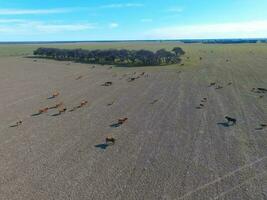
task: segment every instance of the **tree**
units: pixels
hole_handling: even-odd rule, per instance
[[[176,54],[176,56],[184,55],[185,53],[182,48],[178,47],[174,47],[172,51]]]
[[[184,52],[181,48],[177,47],[173,50],[175,53],[161,49],[154,53],[154,52],[147,50],[129,50],[123,49],[119,50],[115,49],[101,50],[97,49],[97,50],[72,49],[45,48],[39,48],[34,51],[33,54],[39,56],[56,59],[57,60],[72,60],[80,62],[94,63],[99,64],[111,64],[115,65],[119,64],[134,65],[162,65],[176,63],[180,63],[180,55],[184,54]]]

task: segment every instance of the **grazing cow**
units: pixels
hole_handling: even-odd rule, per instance
[[[89,102],[85,100],[83,100],[82,102],[81,100],[80,107],[84,106]]]
[[[81,101],[79,105],[74,107],[70,110],[70,112],[75,111],[75,110],[84,106],[89,102],[85,100],[84,100],[82,101]]]
[[[232,85],[232,82],[229,82],[227,85],[230,86],[228,85]]]
[[[128,79],[128,82],[131,82],[135,80],[140,78],[140,76],[136,76],[138,77],[132,77]]]
[[[139,75],[141,76],[145,75],[145,72],[143,72]]]
[[[16,122],[16,126],[18,126],[22,124],[22,120],[20,120]]]
[[[47,106],[46,108],[40,109],[39,110],[38,114],[46,113],[49,109]]]
[[[83,75],[79,76],[75,79],[77,80],[81,79],[83,76],[81,76]]]
[[[59,96],[60,93],[58,92],[54,92],[52,96],[55,97]]]
[[[214,89],[221,89],[224,88],[220,85],[219,85]]]
[[[55,92],[49,97],[48,98],[48,99],[57,98],[55,97],[59,96],[60,93],[59,92]]]
[[[110,82],[105,82],[105,83],[101,85],[103,86],[111,86],[113,83],[109,81]]]
[[[76,107],[79,108],[80,108],[84,106],[89,102],[87,101],[81,101],[80,105]]]
[[[216,84],[216,82],[211,82],[209,86],[209,87],[217,85]]]
[[[59,113],[60,114],[64,113],[68,110],[67,109],[64,105],[64,107],[58,109]]]
[[[17,121],[14,125],[9,126],[11,127],[14,128],[12,127],[17,127],[21,125],[22,124],[22,120]]]
[[[128,119],[129,118],[119,118],[118,120],[118,124],[122,124],[126,122]]]
[[[134,81],[136,78],[133,77],[128,80],[130,83],[130,81]]]
[[[230,124],[230,123],[234,125],[237,123],[237,120],[234,118],[227,116],[225,116],[225,120],[226,119],[228,124]]]
[[[55,105],[56,106],[49,107],[49,109],[53,109],[58,108],[63,105],[63,102],[61,102]]]
[[[110,106],[114,104],[114,101],[109,103],[108,102],[107,106]]]
[[[207,98],[204,98],[200,101],[203,102],[207,102]]]
[[[106,136],[105,142],[106,140],[106,144],[111,144],[109,143],[115,144],[115,138],[108,136],[107,138]]]

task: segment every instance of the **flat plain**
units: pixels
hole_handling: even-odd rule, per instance
[[[150,67],[115,67],[84,64],[69,62],[27,58],[22,56],[31,54],[37,45],[0,45],[0,200],[53,200],[113,199],[130,200],[134,199],[197,200],[215,199],[222,200],[267,200],[267,128],[260,129],[260,124],[267,124],[267,95],[251,92],[252,88],[267,88],[267,44],[222,45],[162,43],[105,43],[40,45],[67,48],[85,48],[90,49],[103,48],[158,49],[163,48],[170,49],[175,46],[181,46],[186,52],[181,65]],[[59,116],[56,109],[51,109],[46,113],[36,116],[30,116],[42,108],[52,106],[63,101],[68,110]],[[237,118],[237,125],[228,127],[224,125],[226,115]],[[120,117],[127,117],[128,121],[119,127],[110,127]],[[70,113],[71,108],[78,105],[82,100],[87,100],[89,104]],[[105,146],[106,136],[113,136],[116,140],[115,145]],[[47,99],[55,90],[61,94],[53,99]],[[223,88],[209,87],[211,82],[215,82]],[[21,119],[23,123],[17,127],[10,127]],[[106,87],[101,85],[110,80],[113,85]],[[203,109],[197,109],[200,103],[204,104]],[[130,77],[141,77],[129,82]],[[200,101],[207,98],[205,102]]]

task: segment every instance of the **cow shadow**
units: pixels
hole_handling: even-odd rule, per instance
[[[69,112],[73,112],[77,110],[77,108],[71,108],[73,109],[69,110]]]
[[[113,123],[115,124],[111,124],[110,127],[115,128],[119,127],[123,124],[119,123]]]
[[[219,122],[221,123],[217,123],[217,125],[225,127],[229,127],[233,125],[228,124],[230,123],[224,122]]]
[[[36,113],[31,115],[32,117],[41,115],[43,113]]]
[[[99,148],[104,150],[107,149],[107,148],[109,145],[105,143],[103,143],[101,144],[95,145],[96,148]]]
[[[54,117],[59,116],[62,114],[60,113],[56,113],[52,115],[50,115]]]
[[[149,103],[152,105],[158,102],[160,100],[156,99],[151,102]]]
[[[56,97],[52,96],[47,98],[48,100],[53,99]]]
[[[15,125],[11,125],[8,127],[12,128],[17,127],[19,126],[16,124]]]

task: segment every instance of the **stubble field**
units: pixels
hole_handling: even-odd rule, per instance
[[[69,48],[122,48],[139,49],[143,48],[155,50],[162,48],[170,49],[175,46],[180,46],[187,52],[183,59],[184,66],[179,65],[160,67],[133,67],[129,68],[91,65],[22,57],[38,47],[37,45],[21,46],[1,46],[0,56],[0,199],[21,200],[76,199],[169,199],[202,200],[206,199],[235,200],[267,200],[267,128],[260,129],[260,124],[267,124],[267,95],[251,92],[252,88],[267,88],[267,44],[219,45],[160,43],[94,43],[92,44],[64,44],[51,46]],[[68,111],[57,116],[57,109],[51,109],[46,113],[36,116],[30,116],[42,108],[52,106],[59,102],[64,102]],[[224,125],[226,115],[237,118],[237,125],[228,127]],[[116,139],[116,143],[104,149],[105,137],[110,135]],[[120,117],[127,117],[128,121],[120,127],[110,127]],[[71,108],[78,105],[83,100],[87,100],[89,104],[70,113]],[[46,99],[55,91],[61,92],[55,99]],[[212,81],[224,88],[209,87]],[[19,120],[24,122],[17,127],[10,127]],[[106,87],[101,85],[110,80],[113,85]],[[203,109],[196,109],[200,104],[204,104]],[[129,78],[139,77],[129,83]],[[207,97],[206,103],[200,101]]]

